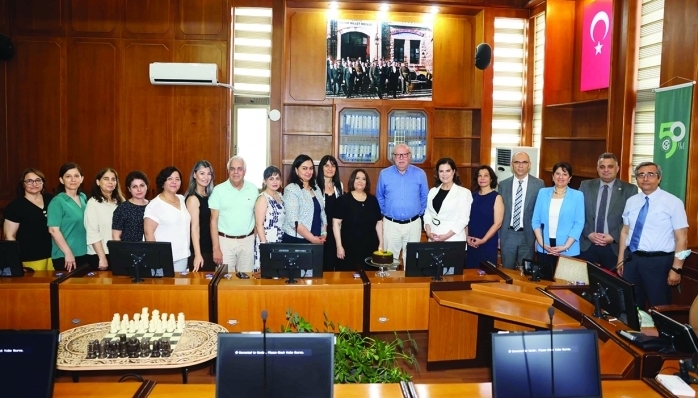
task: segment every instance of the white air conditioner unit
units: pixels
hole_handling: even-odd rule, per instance
[[[219,86],[217,78],[217,64],[211,63],[164,63],[156,62],[150,64],[149,71],[151,85],[184,85],[207,86]]]
[[[533,176],[538,177],[539,171],[539,148],[520,146],[512,146],[508,147],[495,147],[495,160],[494,169],[499,182],[513,175],[511,168],[511,160],[514,155],[519,152],[524,152],[529,155],[531,162],[530,174]]]

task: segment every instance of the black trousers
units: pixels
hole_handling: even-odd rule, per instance
[[[659,305],[666,305],[671,303],[671,287],[667,283],[668,274],[673,264],[674,255],[670,254],[665,256],[653,257],[642,257],[635,254],[632,258],[625,262],[623,268],[623,278],[634,285],[635,300],[636,304],[639,308],[644,309]],[[626,249],[625,258],[629,254],[629,250]]]
[[[583,259],[589,262],[600,264],[604,268],[610,270],[616,266],[618,256],[613,251],[611,245],[600,246],[592,244],[587,250],[580,253],[579,258]]]

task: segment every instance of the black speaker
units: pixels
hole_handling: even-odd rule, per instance
[[[0,33],[0,60],[9,60],[13,57],[14,53],[14,49],[9,36]]]
[[[492,53],[492,49],[489,44],[485,43],[481,43],[476,47],[475,58],[475,65],[477,69],[484,70],[489,66],[491,62]]]

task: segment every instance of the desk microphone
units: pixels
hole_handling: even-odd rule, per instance
[[[553,318],[555,310],[552,306],[548,308],[548,313],[550,321],[550,335],[551,357],[551,382],[552,392],[551,397],[553,398],[555,397],[554,372],[554,365],[553,356],[554,352],[553,337]]]
[[[614,272],[615,272],[619,266],[623,265],[626,262],[632,260],[632,252],[630,252],[623,260],[618,263],[609,271]]]
[[[267,353],[266,336],[267,332],[266,323],[268,315],[267,310],[262,310],[261,316],[263,323],[263,382],[263,398],[267,398]]]

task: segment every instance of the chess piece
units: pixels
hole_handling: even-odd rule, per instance
[[[99,347],[99,358],[102,359],[107,358],[107,342],[103,340],[100,344]]]
[[[133,319],[135,322],[139,322],[140,320],[141,315],[139,313],[135,313],[137,314],[134,314]]]
[[[164,357],[170,357],[172,352],[170,343],[169,338],[162,338],[161,341],[161,356]]]
[[[88,341],[87,348],[86,359],[95,359],[97,356],[96,352],[95,345],[94,341]]]
[[[182,333],[185,327],[185,320],[184,313],[181,312],[178,314],[176,331]]]
[[[151,333],[155,333],[156,331],[156,324],[154,319],[152,319],[151,321],[150,319],[148,331]]]
[[[175,319],[174,314],[169,314],[169,316],[166,328],[167,332],[170,333],[174,332],[174,331],[176,327],[176,323]]]
[[[156,323],[156,333],[164,333],[165,329],[164,330],[165,326],[161,320],[157,320]]]
[[[108,358],[117,358],[118,356],[118,342],[116,341],[110,341],[108,344]]]
[[[125,333],[128,329],[128,320],[124,319],[122,319],[119,329],[120,334],[121,333]],[[127,317],[125,316],[124,316],[125,318]]]
[[[150,357],[153,358],[159,358],[160,356],[160,342],[159,340],[155,340],[153,343],[153,346],[152,351]]]
[[[131,358],[137,358],[139,357],[139,353],[140,345],[136,337],[132,337],[128,340],[127,349],[128,357]]]
[[[119,314],[114,314],[113,318],[111,322],[110,329],[110,333],[112,333],[113,334],[118,332],[119,324],[120,326],[119,319]]]
[[[140,345],[141,345],[140,357],[145,358],[145,357],[149,357],[151,353],[149,341],[142,341]]]
[[[155,309],[152,312],[152,317],[153,319],[158,318],[159,320],[159,314],[160,314],[159,310]]]
[[[166,313],[162,313],[161,317],[161,321],[164,323],[166,323],[168,318],[168,314]]]
[[[135,322],[136,321],[133,320],[129,321],[128,329],[128,333],[130,334],[134,334],[136,333],[136,329]]]
[[[127,343],[125,339],[121,340],[120,340],[118,344],[119,345],[118,352],[118,357],[120,358],[124,358],[128,357],[127,347]]]
[[[147,307],[143,307],[141,313],[142,313],[142,317],[147,314],[149,314],[149,308]]]

